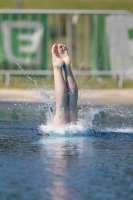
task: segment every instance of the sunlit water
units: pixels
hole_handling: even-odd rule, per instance
[[[77,125],[72,125],[54,130],[49,124],[54,112],[54,106],[51,104],[6,103],[1,102],[0,105],[0,200],[58,200],[63,199],[72,200],[76,199],[99,200],[118,200],[133,199],[133,105],[123,106],[118,105],[102,106],[86,105],[79,106],[79,121]]]

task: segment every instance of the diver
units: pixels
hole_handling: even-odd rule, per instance
[[[52,126],[56,127],[60,127],[67,124],[71,123],[76,124],[76,123],[78,119],[77,102],[78,98],[78,88],[75,80],[70,66],[71,64],[71,59],[70,59],[67,47],[63,44],[54,44],[52,47],[51,51],[52,55],[52,59],[54,74],[55,91],[56,101],[56,110],[54,118],[52,124]],[[64,71],[64,76],[63,73],[63,69]]]

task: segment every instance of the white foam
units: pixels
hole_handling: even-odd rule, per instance
[[[71,124],[65,125],[60,128],[56,127],[54,127],[50,124],[46,125],[41,125],[39,126],[39,130],[42,134],[47,135],[47,134],[50,135],[55,135],[53,136],[58,135],[62,136],[65,135],[70,136],[79,135],[88,134],[88,131],[92,132],[88,129],[90,128],[88,127],[83,124],[79,122],[76,124]]]
[[[132,133],[133,135],[133,129],[131,128],[118,128],[114,129],[105,129],[110,132],[111,131],[117,133],[130,133],[131,134]]]

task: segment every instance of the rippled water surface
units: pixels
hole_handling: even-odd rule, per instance
[[[55,200],[66,199],[71,200],[75,199],[104,200],[118,200],[133,199],[133,113],[133,105],[125,106],[112,105],[110,106],[89,106],[87,105],[79,106],[79,115],[80,121],[77,126],[71,126],[60,132],[49,131],[48,126],[42,126],[42,130],[40,131],[39,125],[46,124],[48,119],[47,108],[45,105],[34,104],[2,103],[0,105],[0,200],[49,200],[53,199]]]

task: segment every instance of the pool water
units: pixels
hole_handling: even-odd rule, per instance
[[[79,121],[77,126],[72,125],[60,131],[49,130],[49,125],[45,126],[50,118],[50,111],[53,116],[54,108],[48,110],[47,106],[42,104],[22,103],[7,103],[1,102],[0,105],[0,200],[73,200],[80,200],[84,199],[91,200],[133,200],[133,112],[133,105],[124,106],[116,105],[99,106],[89,105],[79,105]]]

